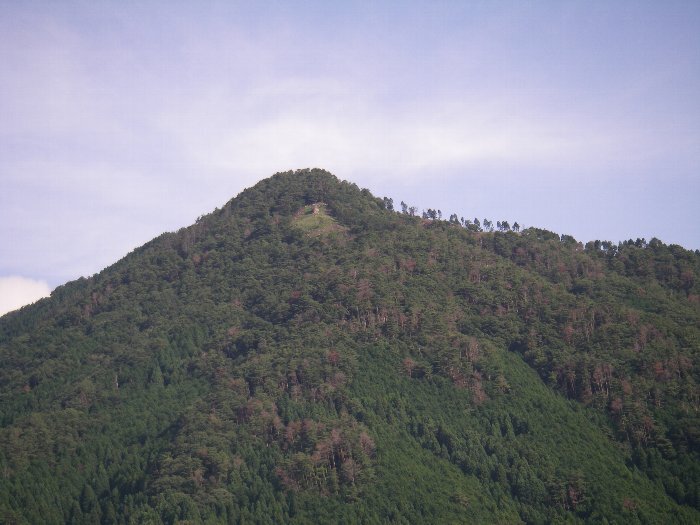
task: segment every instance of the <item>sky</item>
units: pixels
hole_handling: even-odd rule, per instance
[[[380,196],[469,218],[516,221],[587,240],[657,239],[700,250],[700,1],[541,1],[433,2],[134,2],[128,1],[0,2],[0,314],[47,295],[57,285],[98,272],[164,231],[178,230],[276,171],[319,166]]]

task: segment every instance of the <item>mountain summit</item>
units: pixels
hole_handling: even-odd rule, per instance
[[[393,211],[391,202],[317,169],[275,174],[185,229],[161,235],[95,276],[58,287],[51,297],[0,319],[0,523],[696,523],[700,521],[700,424],[699,419],[700,255],[656,240],[587,244],[540,229],[483,231],[478,222],[424,218]]]

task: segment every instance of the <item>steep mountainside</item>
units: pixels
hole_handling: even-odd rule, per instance
[[[700,523],[700,389],[700,254],[656,241],[582,244],[544,230],[484,232],[472,223],[423,219],[389,209],[391,203],[319,169],[278,174],[256,185],[189,228],[158,237],[99,274],[60,287],[48,299],[0,318],[0,522],[7,523],[405,523]]]

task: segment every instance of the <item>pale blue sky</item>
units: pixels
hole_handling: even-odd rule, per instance
[[[40,281],[48,287],[95,273],[158,234],[184,226],[273,172],[302,167],[323,167],[380,195],[473,218],[505,219],[569,234],[580,240],[651,237],[700,249],[698,198],[700,194],[700,2],[360,2],[0,2],[0,297],[11,275],[14,288]]]

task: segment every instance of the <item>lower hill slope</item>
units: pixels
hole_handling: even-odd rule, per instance
[[[697,254],[656,242],[582,246],[546,231],[486,232],[391,212],[384,201],[319,169],[273,175],[181,232],[160,236],[101,273],[56,289],[51,298],[0,319],[0,521],[9,523],[695,523],[700,521],[698,392],[699,304]]]

